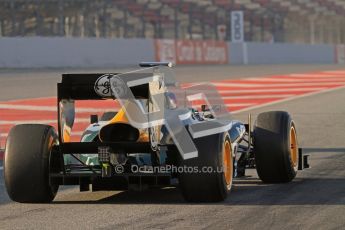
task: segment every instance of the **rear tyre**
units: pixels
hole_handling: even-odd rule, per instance
[[[7,139],[4,162],[4,176],[6,189],[9,196],[13,201],[25,203],[42,203],[51,202],[54,198],[58,189],[58,185],[50,185],[49,174],[50,168],[49,164],[53,145],[58,145],[58,139],[55,131],[53,127],[47,125],[31,124],[26,124],[24,125],[18,125],[12,128]]]
[[[179,175],[179,182],[182,193],[186,201],[193,202],[212,202],[223,201],[227,196],[231,189],[233,178],[233,155],[231,149],[231,142],[228,132],[194,139],[194,143],[198,151],[198,157],[181,161],[183,162],[179,165],[185,168],[188,167],[187,172],[184,172]],[[202,172],[197,172],[194,170],[190,172],[191,169],[206,170]]]
[[[259,178],[266,183],[280,183],[289,182],[295,178],[298,170],[298,146],[295,125],[289,114],[287,112],[279,111],[272,111],[259,114],[254,129],[254,148],[256,168]]]

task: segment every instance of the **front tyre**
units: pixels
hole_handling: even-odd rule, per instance
[[[279,111],[272,111],[259,114],[254,129],[254,150],[257,173],[261,180],[266,183],[280,183],[289,182],[295,178],[298,170],[298,145],[295,125],[289,114],[287,112]]]
[[[25,203],[43,203],[50,202],[54,199],[59,186],[50,184],[49,175],[50,168],[49,163],[53,146],[58,144],[58,139],[55,131],[53,127],[47,125],[31,124],[25,124],[23,125],[18,125],[12,128],[7,138],[4,162],[4,176],[6,189],[9,196],[13,201]]]
[[[184,172],[179,175],[179,181],[181,190],[186,201],[193,202],[212,202],[223,201],[227,196],[231,189],[233,178],[233,157],[230,138],[228,132],[194,139],[194,143],[198,151],[198,157],[181,161],[180,165],[184,168],[203,170],[202,172]]]

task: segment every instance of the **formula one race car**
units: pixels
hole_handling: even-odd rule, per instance
[[[280,183],[289,182],[295,178],[298,169],[302,169],[308,166],[307,159],[298,148],[298,144],[295,123],[287,112],[273,111],[259,114],[253,129],[250,120],[247,124],[231,119],[218,94],[211,85],[180,88],[172,78],[171,63],[142,63],[143,69],[123,74],[64,74],[57,88],[58,120],[58,133],[52,126],[40,124],[24,124],[13,127],[8,135],[5,152],[4,167],[4,175],[7,191],[11,199],[18,202],[52,202],[60,185],[80,185],[80,191],[121,190],[133,189],[140,190],[151,187],[179,186],[186,201],[197,202],[211,202],[224,200],[230,191],[234,178],[244,176],[246,168],[256,168],[259,178],[266,183]],[[79,142],[72,141],[71,135],[75,121],[76,105],[79,100],[115,100],[120,109],[111,108],[98,119],[98,115],[92,114],[90,118],[90,124],[83,133]],[[190,101],[203,99],[207,103],[198,105],[202,108],[197,110]]]

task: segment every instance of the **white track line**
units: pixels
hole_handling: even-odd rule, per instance
[[[287,82],[300,83],[304,82],[305,83],[321,83],[325,82],[332,83],[337,83],[341,84],[345,82],[345,77],[341,79],[337,78],[333,78],[315,79],[296,79],[286,78],[280,77],[282,78],[260,78],[244,79],[244,81],[251,81],[249,80],[263,82],[263,83],[268,82]]]
[[[344,77],[344,82],[337,83],[331,82],[319,82],[321,83],[315,82],[310,83],[308,82],[290,82],[282,84],[275,84],[277,83],[272,84],[268,84],[264,82],[260,83],[247,84],[245,83],[228,83],[212,82],[212,84],[218,87],[241,87],[245,88],[260,87],[264,88],[271,87],[285,87],[304,86],[323,86],[341,84],[345,84],[345,79]]]
[[[225,105],[227,106],[230,107],[228,106],[234,107],[249,106],[255,105],[258,103],[230,103]]]
[[[254,93],[271,92],[269,93],[279,92],[279,93],[283,91],[284,92],[304,91],[320,91],[326,89],[323,87],[320,87],[316,88],[296,88],[278,89],[256,89],[248,90],[250,89],[240,90],[222,90],[224,89],[219,90],[220,95],[221,94],[226,93]]]
[[[271,99],[278,98],[282,98],[291,97],[295,95],[293,94],[284,94],[278,95],[280,94],[274,95],[275,94],[272,94],[268,95],[259,95],[237,96],[226,96],[222,97],[223,100],[234,99],[268,99],[273,98]]]
[[[234,99],[232,100],[239,99],[254,99],[252,100],[259,99],[269,99],[284,98],[288,97],[295,96],[295,94],[270,94],[266,95],[253,95],[229,96],[221,96],[222,99],[225,100],[229,100]],[[220,97],[208,97],[207,98],[208,100],[217,99]],[[226,92],[230,92],[232,91],[228,91]]]
[[[26,105],[22,105],[4,104],[0,104],[0,109],[8,109],[21,110],[40,111],[48,111],[57,112],[57,108],[54,106],[40,106]],[[76,112],[103,112],[109,109],[87,108],[76,108]],[[115,107],[113,108],[118,108],[116,107]]]
[[[57,123],[57,120],[41,120],[37,119],[39,120],[4,120],[0,121],[0,125],[6,125],[11,124],[9,125],[26,124],[38,124],[42,123],[44,124]],[[86,123],[90,122],[90,119],[86,118],[80,118],[75,120],[75,123]]]
[[[222,96],[222,94],[241,93],[277,93],[286,92],[305,91],[307,92],[312,91],[321,91],[329,88],[326,87],[321,87],[301,88],[294,88],[274,89],[264,89],[266,88],[260,89],[245,89],[235,90],[231,89],[227,90],[226,88],[228,87],[224,87],[225,89],[222,88],[218,89],[218,93]],[[195,94],[197,94],[201,92],[198,90],[192,91],[194,90],[188,90],[188,92],[191,96],[195,91]],[[203,93],[212,93],[214,92],[210,90],[208,91],[203,91]],[[340,84],[341,86],[345,85],[345,81],[344,84]]]
[[[83,134],[83,130],[79,131],[73,131],[73,130],[72,128],[71,136],[81,136]],[[8,134],[9,133],[2,133],[1,135],[0,133],[0,137],[5,138],[7,138]]]
[[[268,103],[260,104],[256,106],[246,108],[232,112],[232,114],[236,114],[244,112],[251,110],[257,109],[259,108],[273,105],[298,99],[306,97],[315,96],[313,95],[321,94],[334,91],[345,89],[345,86],[340,86],[340,87],[328,89],[321,91],[313,92],[297,96],[275,101]]]
[[[57,108],[54,106],[38,106],[26,105],[22,105],[4,104],[0,104],[0,109],[6,109],[23,110],[40,111],[48,111],[57,112]]]
[[[327,74],[293,74],[287,75],[293,77],[309,78],[313,79],[314,78],[326,78],[324,79],[331,78],[341,78],[345,77],[345,75],[335,74],[331,74],[325,73]]]
[[[58,122],[55,120],[1,120],[0,123],[0,125],[10,125],[27,124],[41,124],[39,123],[46,124]]]

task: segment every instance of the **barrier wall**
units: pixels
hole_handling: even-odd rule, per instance
[[[345,45],[335,45],[335,63],[341,64],[345,64]]]
[[[296,44],[272,43],[229,43],[229,59],[231,64],[300,64],[313,64],[311,63],[320,64],[331,64],[335,62],[334,57],[334,45],[318,45]]]
[[[164,40],[155,40],[156,57],[156,61],[171,61],[180,64],[224,64],[228,63],[233,64],[310,64],[328,64],[337,63],[344,59],[345,51],[339,47],[334,50],[334,45],[318,45],[296,44],[272,43],[226,43],[218,41],[196,41],[176,40],[178,41],[162,39]],[[338,55],[335,61],[335,51]],[[227,58],[223,56],[227,54]]]
[[[180,40],[159,39],[155,40],[151,39],[103,39],[81,38],[60,38],[38,37],[26,37],[24,38],[0,38],[0,68],[47,68],[51,67],[55,68],[64,67],[113,67],[135,65],[142,61],[172,61],[178,64],[282,64],[309,63],[320,63],[324,64],[341,63],[345,62],[345,45],[315,45],[272,43],[228,43],[220,41]]]
[[[223,41],[202,40],[177,40],[161,39],[157,39],[155,42],[156,61],[169,61],[173,62],[177,64],[228,64],[228,48],[227,43]]]
[[[49,67],[108,67],[132,65],[147,60],[154,60],[154,52],[153,41],[149,39],[103,39],[81,38],[67,38],[31,37],[26,38],[0,38],[0,67],[11,68],[26,68]]]

